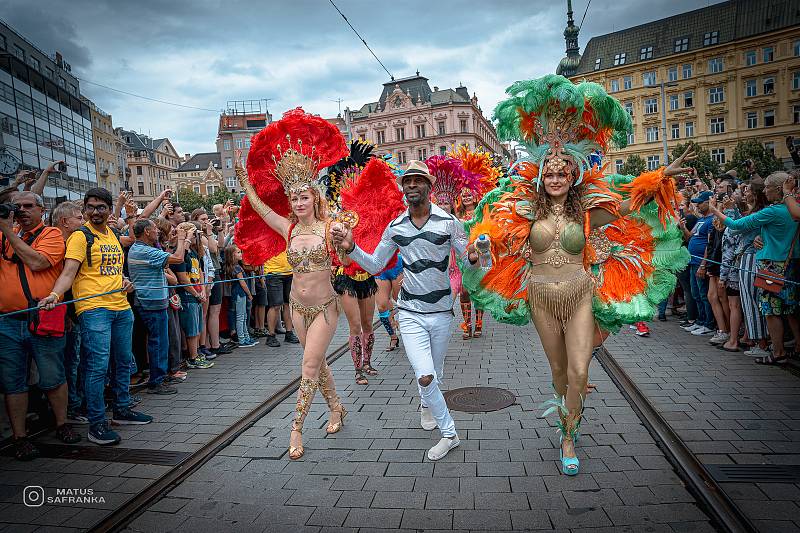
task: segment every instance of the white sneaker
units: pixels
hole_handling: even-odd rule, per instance
[[[684,331],[690,332],[690,333],[696,329],[700,328],[702,326],[698,323],[696,322],[694,323],[683,327],[681,328],[685,330]]]
[[[436,421],[433,416],[430,409],[426,407],[420,406],[420,423],[422,428],[428,431],[434,430],[437,426]]]
[[[704,326],[700,326],[699,328],[695,329],[691,332],[691,334],[697,336],[706,335],[713,332],[713,330]]]
[[[753,348],[744,352],[745,355],[753,357],[765,357],[771,355],[770,351],[762,349],[758,346],[754,346]]]
[[[452,439],[445,437],[441,438],[440,441],[427,452],[428,459],[434,461],[441,459],[447,455],[449,451],[459,446],[460,442],[459,438],[457,436]]]
[[[726,332],[718,331],[708,342],[713,345],[718,345],[723,344],[729,340],[730,334]]]

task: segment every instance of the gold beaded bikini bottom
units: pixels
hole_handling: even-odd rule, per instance
[[[311,306],[306,306],[291,298],[289,303],[291,311],[297,311],[303,318],[306,332],[318,314],[322,313],[326,323],[329,323],[326,311],[328,307],[332,304],[334,304],[338,312],[340,309],[340,298],[338,294],[334,294],[331,299],[321,305]]]

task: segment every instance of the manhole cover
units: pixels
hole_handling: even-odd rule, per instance
[[[452,410],[471,413],[497,411],[513,405],[517,399],[510,391],[503,389],[491,387],[466,387],[448,391],[444,393],[447,405]]]

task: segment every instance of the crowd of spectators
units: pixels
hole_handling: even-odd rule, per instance
[[[751,161],[747,163],[748,175],[741,180],[734,170],[706,182],[694,175],[685,181],[680,224],[691,259],[687,268],[679,274],[678,288],[670,301],[661,303],[658,319],[666,321],[666,310],[670,302],[674,315],[682,316],[681,328],[694,336],[710,336],[709,343],[728,352],[743,352],[760,364],[783,364],[793,354],[795,343],[800,337],[798,318],[800,248],[797,244],[800,209],[796,197],[799,172],[776,172],[764,178],[756,173]]]
[[[211,214],[201,208],[186,213],[167,190],[142,209],[133,202],[126,191],[115,200],[109,191],[97,187],[86,192],[82,202],[64,201],[53,208],[46,221],[40,176],[22,174],[0,194],[7,216],[0,216],[2,255],[0,268],[0,386],[13,435],[16,458],[26,461],[41,454],[26,432],[30,385],[47,400],[56,423],[56,438],[71,445],[83,439],[73,426],[88,425],[87,440],[99,445],[117,444],[122,440],[112,426],[150,423],[154,417],[133,409],[141,399],[135,392],[163,395],[175,394],[190,372],[212,368],[215,359],[241,347],[256,346],[262,337],[269,348],[298,343],[287,308],[292,276],[284,253],[263,265],[246,265],[233,241],[239,208],[231,201],[213,207]]]

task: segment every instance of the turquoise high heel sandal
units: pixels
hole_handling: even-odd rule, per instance
[[[560,440],[560,455],[561,467],[563,474],[570,476],[576,476],[579,472],[580,462],[576,455],[574,458],[564,457],[563,452],[563,436]]]

